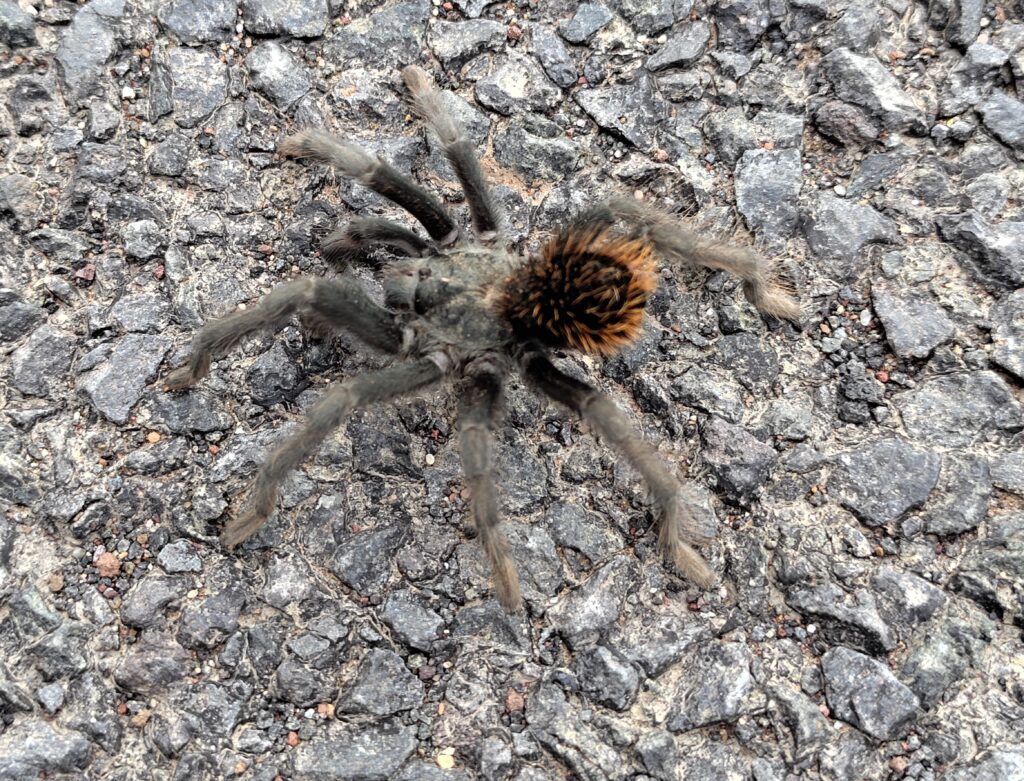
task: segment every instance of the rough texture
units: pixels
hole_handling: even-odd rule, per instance
[[[1024,620],[1024,406],[1024,180],[1020,171],[1024,37],[1021,3],[944,0],[906,4],[856,0],[597,0],[593,3],[233,0],[0,2],[0,695],[0,780],[387,780],[1020,781],[1024,776],[1019,628]],[[385,364],[353,339],[308,335],[298,322],[244,342],[189,394],[165,395],[158,380],[183,360],[196,328],[300,274],[330,274],[317,251],[324,235],[357,212],[407,219],[384,200],[320,167],[280,161],[277,144],[291,128],[327,126],[409,171],[464,221],[465,208],[438,140],[409,119],[399,68],[422,63],[445,85],[444,108],[467,126],[516,250],[533,249],[577,211],[623,191],[687,216],[708,240],[759,247],[801,295],[803,331],[757,317],[733,277],[680,264],[663,269],[638,343],[604,364],[563,354],[558,363],[612,395],[676,474],[690,482],[719,588],[700,592],[663,562],[648,501],[635,473],[563,409],[511,380],[496,454],[507,538],[522,577],[525,612],[508,617],[492,597],[489,570],[471,531],[459,465],[456,393],[439,392],[358,414],[288,480],[271,523],[237,552],[216,541],[270,447],[290,432],[328,384]],[[379,296],[372,267],[353,270]]]

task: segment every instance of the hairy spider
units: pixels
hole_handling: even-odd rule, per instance
[[[427,73],[413,65],[402,70],[415,110],[435,133],[465,192],[475,240],[467,239],[440,202],[381,159],[326,133],[308,130],[283,141],[281,154],[324,162],[408,210],[423,226],[432,240],[382,218],[358,218],[327,236],[322,248],[326,259],[343,269],[370,249],[383,246],[404,258],[386,269],[384,307],[374,302],[351,274],[332,279],[306,278],[280,285],[254,306],[206,325],[196,336],[188,364],[170,374],[164,382],[169,390],[187,389],[207,374],[211,360],[257,330],[282,327],[296,313],[309,325],[349,331],[367,344],[404,359],[396,365],[330,386],[313,407],[301,431],[279,444],[257,472],[248,508],[225,524],[221,541],[231,548],[256,533],[273,512],[281,484],[356,407],[389,401],[451,377],[463,380],[459,421],[461,457],[475,529],[492,569],[497,598],[508,612],[521,605],[518,579],[500,523],[492,470],[492,427],[501,402],[503,379],[514,368],[544,394],[579,414],[610,446],[621,452],[647,483],[659,514],[660,544],[665,556],[689,579],[704,589],[716,583],[715,574],[691,544],[704,542],[674,474],[635,431],[622,411],[596,388],[561,371],[552,361],[548,349],[572,349],[601,356],[609,355],[638,337],[648,297],[655,287],[655,258],[733,272],[742,279],[745,296],[765,314],[797,321],[800,307],[755,253],[706,241],[662,214],[632,199],[615,199],[580,213],[534,257],[514,257],[502,246],[499,220],[471,144],[446,110]]]

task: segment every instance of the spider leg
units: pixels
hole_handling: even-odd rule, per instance
[[[491,431],[502,388],[501,375],[493,368],[475,372],[468,384],[459,418],[461,460],[466,483],[471,493],[470,505],[475,527],[482,547],[491,565],[496,595],[501,605],[510,613],[518,609],[521,601],[518,578],[506,538],[498,526],[500,521],[497,498],[493,480],[492,441]]]
[[[611,446],[621,452],[644,479],[650,488],[653,501],[660,510],[659,541],[663,552],[687,578],[702,588],[710,588],[716,583],[716,576],[702,557],[686,540],[703,541],[704,535],[699,532],[692,514],[680,492],[681,487],[657,455],[635,430],[623,412],[606,396],[591,386],[562,372],[541,352],[533,350],[525,353],[520,361],[524,375],[548,396],[575,411]]]
[[[167,376],[164,383],[168,390],[180,390],[195,384],[208,373],[212,358],[229,350],[246,336],[258,330],[282,327],[295,312],[304,315],[316,324],[348,330],[372,346],[391,353],[400,352],[403,342],[403,330],[395,321],[395,315],[374,302],[357,282],[349,278],[331,279],[305,278],[279,286],[252,307],[229,315],[206,325],[195,337],[189,362]]]
[[[441,103],[441,95],[426,72],[418,66],[410,65],[403,69],[402,73],[412,98],[415,110],[439,137],[445,155],[455,172],[465,193],[475,232],[480,239],[486,241],[496,239],[500,232],[499,221],[472,144],[465,136],[463,129]]]
[[[372,156],[358,146],[345,142],[322,131],[305,130],[280,142],[279,151],[286,156],[312,159],[333,166],[344,175],[354,179],[404,208],[424,226],[431,237],[446,247],[458,238],[458,228],[439,201],[379,157]]]
[[[617,221],[624,223],[632,233],[647,239],[667,261],[727,271],[743,280],[744,295],[757,309],[767,314],[799,324],[801,314],[799,305],[788,286],[778,279],[770,263],[764,258],[746,248],[733,247],[704,240],[696,232],[652,207],[631,198],[614,198],[605,203],[586,210],[576,220],[576,224],[599,227],[609,227]]]
[[[274,510],[281,485],[286,476],[317,450],[328,435],[341,424],[354,409],[376,403],[385,402],[438,381],[446,372],[430,357],[352,378],[328,390],[322,399],[314,405],[301,431],[286,440],[275,449],[258,471],[251,493],[249,505],[244,513],[231,519],[222,531],[221,540],[226,547],[234,547],[258,531]]]
[[[354,219],[345,226],[337,228],[326,237],[321,245],[321,250],[326,260],[343,271],[350,263],[363,258],[368,251],[379,245],[385,246],[396,252],[407,256],[422,257],[429,253],[430,245],[413,231],[385,219],[368,217]]]

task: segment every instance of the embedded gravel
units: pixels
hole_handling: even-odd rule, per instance
[[[1024,165],[1024,3],[975,0],[603,0],[592,2],[201,0],[0,1],[0,781],[35,778],[140,781],[400,779],[810,781],[1024,781],[1024,403]],[[399,215],[382,199],[320,168],[277,159],[278,142],[294,128],[323,125],[380,153],[436,191],[464,219],[457,182],[438,145],[408,114],[397,73],[408,62],[425,64],[446,87],[445,106],[469,129],[514,243],[527,250],[576,211],[623,190],[685,216],[715,239],[758,245],[801,293],[803,331],[758,318],[730,276],[666,267],[642,338],[606,364],[567,355],[560,362],[608,391],[688,483],[721,587],[704,594],[666,567],[638,478],[569,414],[512,380],[496,453],[509,541],[521,573],[526,612],[507,617],[493,598],[487,567],[468,528],[450,391],[359,413],[285,484],[278,514],[240,551],[223,550],[216,536],[270,446],[294,427],[329,382],[384,364],[352,339],[307,334],[298,323],[245,342],[189,394],[166,396],[156,380],[183,362],[197,327],[301,274],[329,274],[317,250],[324,235],[355,212]],[[381,292],[370,267],[356,270],[374,296]]]

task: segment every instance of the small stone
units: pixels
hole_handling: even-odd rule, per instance
[[[864,522],[874,527],[898,520],[904,513],[923,504],[939,480],[940,457],[932,451],[918,448],[898,439],[889,439],[862,450],[843,453],[836,458],[836,466],[828,482],[829,490],[841,504],[849,509]]]
[[[838,97],[842,100],[862,107],[881,122],[887,129],[896,131],[909,130],[919,135],[925,134],[927,130],[922,111],[902,90],[893,75],[874,57],[858,55],[847,49],[837,48],[822,59],[824,70]]]
[[[840,198],[828,193],[818,193],[812,202],[812,206],[803,216],[804,229],[812,251],[825,261],[835,263],[838,271],[844,279],[853,279],[861,272],[864,261],[862,250],[870,244],[901,244],[902,240],[895,224],[868,205],[856,203],[847,198]]]
[[[771,469],[778,457],[777,452],[771,447],[762,443],[742,428],[726,422],[718,418],[713,418],[701,429],[704,445],[702,455],[718,482],[719,488],[725,491],[731,501],[742,503],[748,501],[759,487],[766,481]]]
[[[561,92],[548,78],[533,58],[513,51],[497,61],[496,67],[476,84],[476,98],[480,104],[501,114],[507,115],[529,111],[543,112],[553,108],[561,101]]]
[[[581,689],[594,701],[620,711],[625,710],[635,699],[640,683],[638,673],[627,660],[610,648],[602,645],[590,651],[586,651],[576,656],[573,669],[581,683]]]
[[[62,385],[66,385],[68,371],[75,348],[76,340],[71,333],[44,324],[34,331],[24,344],[14,352],[12,360],[14,388],[27,395],[45,397]]]
[[[241,0],[242,19],[247,33],[264,36],[284,36],[298,38],[316,38],[323,34],[328,23],[329,13],[327,0],[308,0],[308,2],[295,3],[288,0]]]
[[[617,620],[621,605],[636,581],[635,563],[630,557],[618,556],[603,566],[582,585],[549,610],[550,622],[573,648],[594,641]]]
[[[395,592],[388,598],[381,613],[381,618],[392,631],[397,639],[420,651],[429,651],[435,640],[439,638],[445,621],[439,615],[428,607],[409,590]]]
[[[69,27],[60,40],[55,56],[65,88],[64,95],[72,111],[85,106],[89,96],[101,91],[101,83],[106,77],[106,65],[119,49],[114,29],[126,8],[126,3],[108,0],[92,0],[80,9],[74,16]]]
[[[170,91],[168,98],[175,122],[182,128],[194,128],[204,121],[218,108],[222,106],[227,96],[228,82],[228,67],[211,52],[176,46],[159,59],[154,58],[154,66],[157,71],[165,71]],[[157,90],[150,100],[162,98]]]
[[[571,43],[580,45],[584,44],[612,20],[612,14],[608,9],[598,3],[581,3],[576,8],[574,15],[568,20],[561,23],[558,28],[561,36]]]
[[[141,639],[119,662],[114,670],[114,678],[118,685],[130,691],[147,696],[156,695],[163,692],[172,684],[183,678],[189,669],[190,658],[186,651],[170,636],[162,633],[146,632]]]
[[[828,705],[835,716],[850,723],[878,740],[894,740],[904,735],[909,725],[917,717],[919,701],[912,691],[898,681],[887,667],[878,661],[846,648],[839,647],[828,650],[821,659]]]
[[[157,7],[157,17],[162,25],[184,44],[193,45],[227,39],[233,33],[236,17],[236,4],[230,0],[170,0]]]
[[[305,67],[300,60],[279,43],[270,41],[258,44],[247,56],[246,63],[254,87],[265,95],[283,111],[289,111],[310,90],[310,81]]]
[[[922,295],[904,290],[898,290],[887,282],[875,281],[872,286],[872,296],[875,310],[885,327],[886,338],[897,355],[904,358],[927,358],[936,347],[949,341],[954,337],[956,330],[954,324],[938,304]]]
[[[986,517],[993,486],[993,482],[987,462],[981,458],[969,455],[948,454],[944,456],[938,485],[931,501],[922,514],[926,532],[943,536],[962,533],[976,528]]]
[[[335,720],[329,724],[327,730],[298,745],[294,753],[294,772],[296,777],[313,781],[385,781],[396,777],[399,770],[417,749],[416,727],[386,721],[363,726],[348,726]]]
[[[941,236],[966,254],[969,259],[968,268],[993,292],[1000,294],[1013,291],[1024,285],[1024,221],[1006,221],[990,224],[977,212],[969,211],[958,215],[941,216],[936,220]]]
[[[993,372],[984,371],[939,376],[902,393],[894,399],[908,433],[916,440],[925,444],[959,448],[978,443],[980,438],[1004,432],[1019,431],[1024,425],[1024,408],[1015,398],[1004,380]]]
[[[170,574],[186,572],[200,572],[202,568],[202,562],[191,543],[183,539],[169,543],[162,548],[157,557],[157,561],[164,570]]]
[[[769,242],[783,242],[792,236],[797,225],[799,213],[796,205],[802,184],[801,153],[795,149],[777,150],[750,150],[745,152],[737,165],[735,185],[737,208],[744,217],[750,229]]]
[[[693,674],[682,677],[679,687],[670,700],[673,704],[666,723],[667,728],[674,732],[684,732],[720,722],[735,722],[749,707],[748,698],[754,689],[754,682],[750,669],[753,660],[750,651],[744,644],[712,642],[699,646],[684,663]]]
[[[1024,153],[1024,103],[1014,99],[1000,91],[996,91],[989,99],[977,107],[985,125],[998,139],[1018,152]]]
[[[81,777],[91,761],[90,742],[81,732],[56,727],[45,720],[31,718],[14,721],[0,736],[0,770],[5,778],[10,780],[36,778],[43,774],[66,773]]]
[[[102,553],[94,560],[94,564],[100,577],[109,578],[116,578],[120,572],[121,563],[116,555],[108,551]]]
[[[576,85],[578,78],[577,69],[568,50],[557,35],[547,27],[542,25],[532,25],[532,52],[539,61],[546,74],[554,83],[563,88],[568,88]]]
[[[831,582],[810,588],[794,588],[787,593],[786,600],[789,605],[804,615],[817,619],[821,625],[821,633],[833,641],[856,647],[873,654],[885,653],[896,647],[897,639],[892,629],[880,615],[873,592],[860,588],[850,595]]]
[[[107,359],[78,379],[78,387],[89,399],[98,411],[113,422],[123,424],[127,422],[131,410],[141,397],[147,384],[155,378],[157,370],[170,346],[170,340],[165,336],[134,334],[127,334],[119,340]]]
[[[423,697],[423,685],[407,668],[401,657],[391,651],[380,649],[372,649],[360,664],[353,684],[342,696],[337,705],[339,713],[370,714],[380,717],[411,709],[420,704]]]
[[[428,42],[435,55],[446,67],[457,66],[486,50],[499,50],[506,40],[507,29],[505,25],[491,20],[472,20],[455,23],[439,21],[433,23],[428,30]]]
[[[0,42],[13,49],[25,47],[35,46],[37,42],[35,31],[35,23],[33,17],[21,9],[15,0],[1,0],[0,5]]]
[[[371,12],[338,29],[324,47],[324,56],[328,61],[341,65],[351,63],[363,67],[373,65],[383,69],[394,69],[396,63],[409,63],[418,61],[432,5],[416,0],[407,0]],[[362,8],[371,9],[376,7],[372,4]]]
[[[647,60],[646,64],[647,70],[658,71],[671,68],[686,68],[697,62],[703,57],[711,37],[711,27],[706,21],[698,20],[689,24],[680,32],[670,37],[666,44]]]
[[[645,150],[654,146],[654,128],[667,117],[668,111],[665,102],[655,93],[653,79],[647,73],[640,73],[632,84],[619,84],[591,89],[580,89],[573,97],[583,110],[601,127],[616,135],[624,138],[632,145]]]

